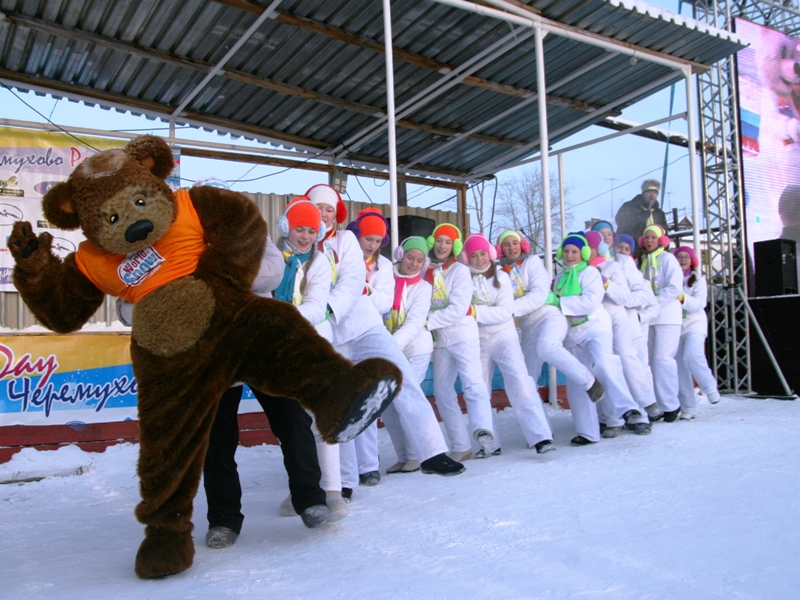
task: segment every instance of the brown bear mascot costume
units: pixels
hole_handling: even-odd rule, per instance
[[[191,515],[218,401],[227,388],[239,380],[270,395],[293,397],[314,414],[320,434],[329,443],[348,441],[370,424],[393,398],[401,382],[400,370],[387,361],[372,358],[356,365],[338,355],[291,304],[258,297],[250,291],[266,245],[267,227],[256,206],[244,195],[212,187],[198,187],[173,193],[164,182],[174,167],[171,149],[159,137],[141,136],[122,149],[105,150],[88,158],[73,171],[68,180],[53,187],[42,200],[45,219],[62,229],[81,229],[87,240],[63,261],[51,252],[51,234],[35,236],[29,223],[17,221],[7,242],[15,260],[14,283],[34,315],[49,329],[63,334],[80,329],[101,305],[105,293],[135,302],[130,351],[138,388],[140,501],[135,515],[147,528],[136,558],[136,573],[143,578],[158,578],[189,569],[194,556]]]

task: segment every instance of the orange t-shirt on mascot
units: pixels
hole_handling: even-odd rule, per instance
[[[80,270],[100,291],[136,304],[152,291],[174,280],[192,273],[196,270],[201,254],[208,246],[202,227],[187,190],[181,189],[175,193],[176,205],[176,219],[165,235],[151,246],[131,255],[108,254],[89,241],[82,241],[75,256],[76,263]]]

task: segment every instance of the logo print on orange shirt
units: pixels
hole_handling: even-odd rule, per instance
[[[165,260],[153,247],[148,247],[136,253],[131,254],[126,257],[118,267],[118,275],[121,281],[129,287],[139,285],[147,278],[157,271]]]

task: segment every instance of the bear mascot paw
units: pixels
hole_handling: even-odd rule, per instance
[[[80,229],[87,240],[62,261],[51,250],[52,236],[46,232],[36,236],[28,222],[16,222],[7,243],[15,261],[14,284],[40,323],[56,332],[67,333],[80,329],[101,306],[105,293],[134,302],[130,357],[137,382],[140,453],[138,464],[141,498],[135,515],[145,526],[145,536],[136,558],[136,573],[143,578],[159,578],[186,570],[193,563],[192,510],[219,397],[238,380],[267,394],[294,398],[314,415],[321,437],[330,444],[350,440],[377,418],[398,391],[403,376],[394,364],[374,358],[355,365],[339,355],[290,304],[259,297],[250,291],[266,245],[267,227],[256,206],[246,196],[215,187],[200,187],[172,192],[165,182],[174,165],[171,149],[162,139],[146,135],[132,140],[125,148],[100,151],[77,166],[66,181],[53,186],[43,198],[44,216],[60,229]]]

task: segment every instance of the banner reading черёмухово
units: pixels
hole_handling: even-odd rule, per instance
[[[125,140],[86,136],[74,136],[59,132],[46,132],[15,128],[0,128],[0,291],[15,291],[12,281],[13,260],[7,248],[7,239],[14,222],[21,220],[29,221],[36,232],[49,231],[53,236],[53,251],[62,258],[76,250],[79,243],[84,239],[80,231],[65,231],[55,228],[44,219],[41,208],[41,198],[53,184],[66,180],[77,165],[95,152],[125,145]],[[174,189],[178,187],[179,177],[179,153],[175,149],[176,169],[168,183]]]
[[[17,425],[60,425],[72,423],[91,423],[120,421],[137,418],[137,390],[129,355],[130,336],[125,334],[75,334],[69,335],[24,335],[0,336],[0,426]]]

